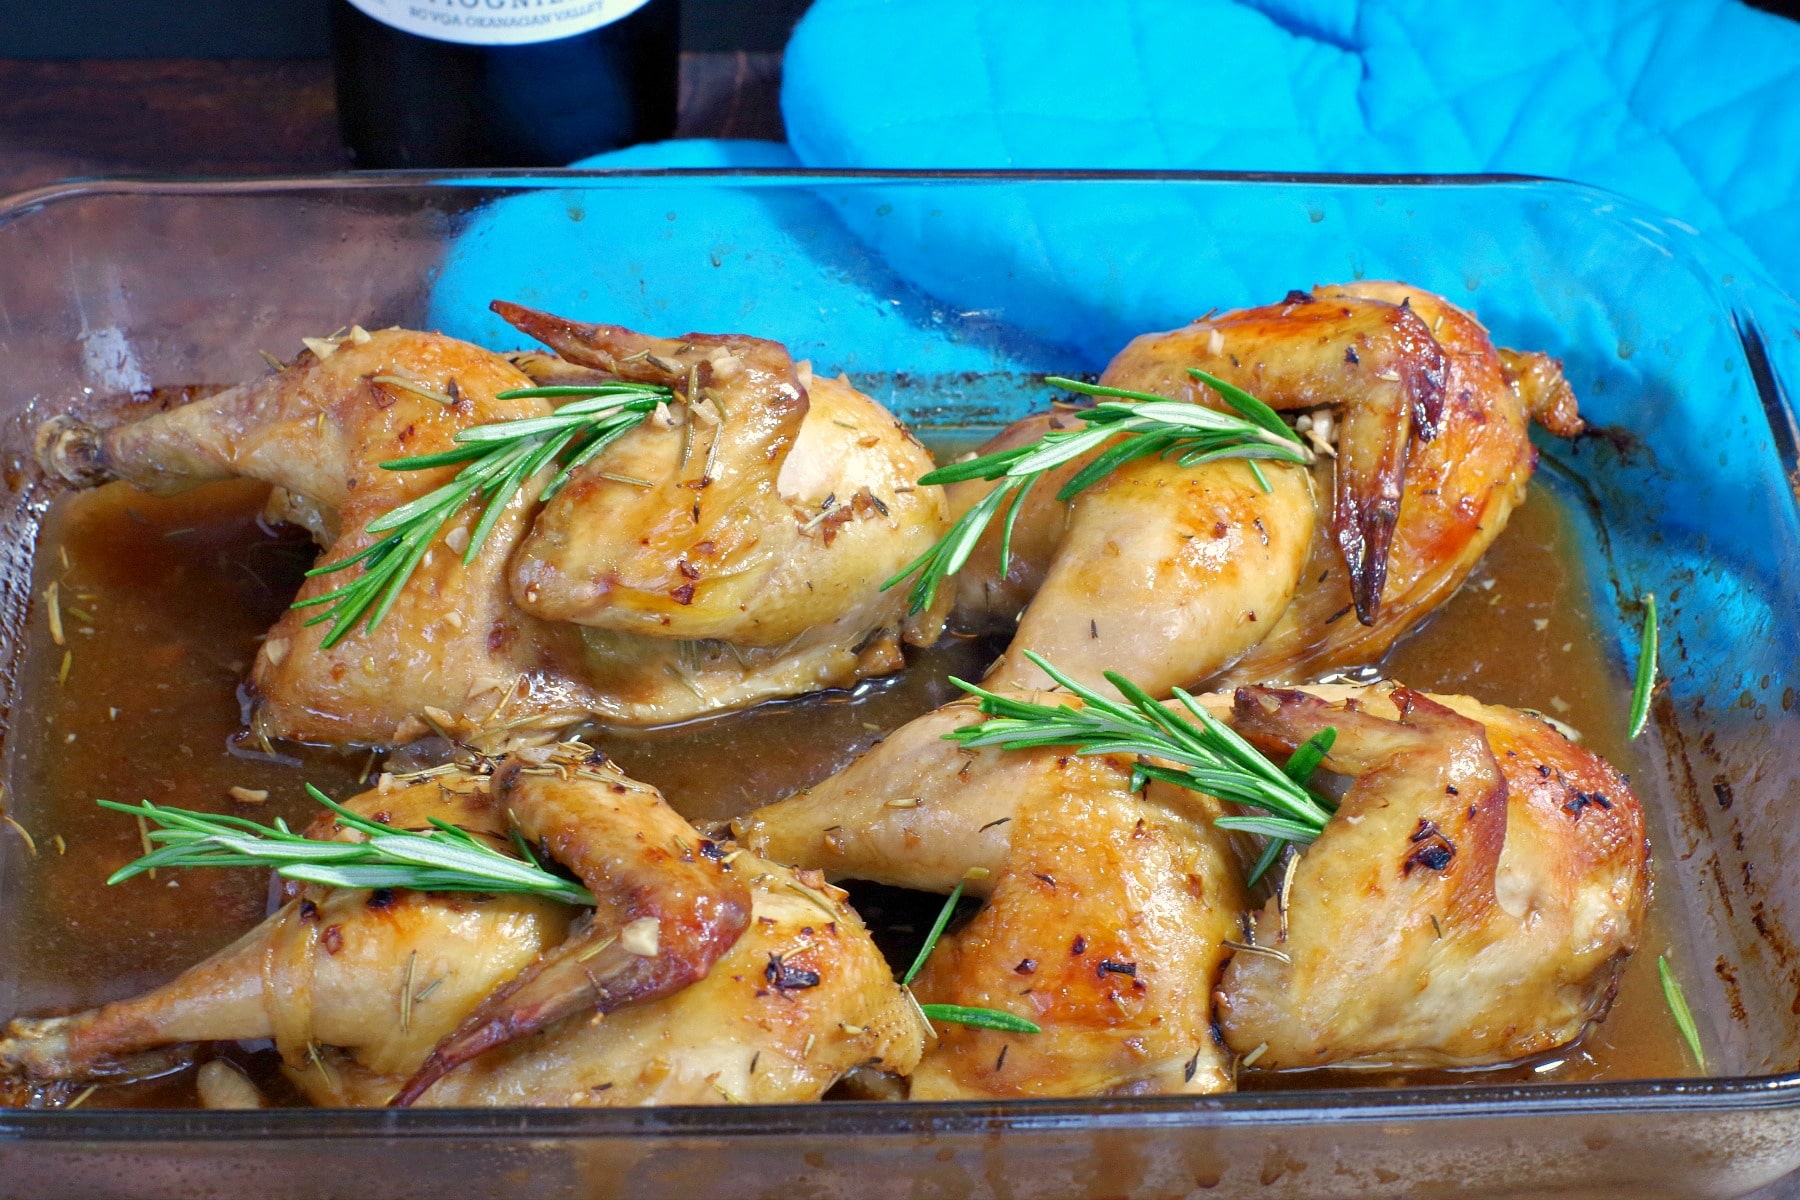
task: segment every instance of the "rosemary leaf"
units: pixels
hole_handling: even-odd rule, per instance
[[[959,880],[937,916],[925,940],[911,965],[901,980],[902,986],[910,986],[920,972],[939,941],[965,888],[966,880]]]
[[[106,882],[113,885],[155,868],[232,867],[269,867],[287,879],[345,888],[394,887],[422,891],[539,895],[576,906],[593,906],[594,896],[577,883],[544,869],[535,860],[521,861],[493,849],[458,827],[434,821],[435,829],[425,832],[397,829],[366,819],[308,785],[310,796],[335,814],[339,825],[365,835],[362,842],[312,839],[294,833],[282,820],[265,826],[244,818],[161,806],[145,800],[134,806],[103,799],[96,803],[110,810],[133,815],[157,826],[145,836],[158,847],[114,873]]]
[[[1065,503],[1127,463],[1153,455],[1171,457],[1184,468],[1229,458],[1246,459],[1262,490],[1270,489],[1257,460],[1309,464],[1314,455],[1272,408],[1242,390],[1197,370],[1189,373],[1216,390],[1236,414],[1140,392],[1086,383],[1060,376],[1045,377],[1046,384],[1102,399],[1094,407],[1073,412],[1081,427],[1048,430],[1037,441],[935,469],[918,480],[925,486],[981,479],[1001,482],[954,523],[938,542],[881,585],[884,591],[916,575],[908,596],[910,613],[930,607],[943,580],[961,569],[989,524],[1004,508],[999,571],[1004,575],[1009,566],[1013,530],[1029,488],[1046,472],[1098,450],[1098,454],[1059,489],[1056,498]]]
[[[919,1004],[920,1010],[930,1021],[959,1024],[998,1031],[1034,1034],[1043,1032],[1039,1026],[1027,1019],[1008,1012],[992,1009],[946,1004]]]
[[[558,469],[537,498],[546,502],[565,485],[572,472],[643,422],[661,404],[674,399],[668,387],[620,381],[589,385],[515,389],[497,394],[498,399],[546,398],[571,400],[551,414],[475,426],[457,432],[453,449],[380,463],[386,471],[414,471],[464,464],[452,480],[368,523],[366,532],[385,535],[355,555],[310,569],[308,577],[331,575],[361,565],[362,573],[341,587],[295,603],[294,608],[320,607],[323,611],[306,624],[331,623],[321,645],[330,649],[361,624],[366,632],[374,630],[389,612],[430,547],[469,502],[483,507],[461,558],[472,564],[511,500],[527,482],[554,464]]]
[[[1704,1071],[1706,1064],[1697,1027],[1682,990],[1664,956],[1658,956],[1658,970],[1664,998],[1679,1031],[1682,1035],[1694,1057],[1697,1066]]]
[[[1284,773],[1297,784],[1305,787],[1336,741],[1336,730],[1333,726],[1321,730],[1295,749],[1282,769]]]
[[[1083,685],[1030,650],[1025,656],[1062,688],[1083,702],[1083,707],[1051,706],[1000,695],[952,676],[951,683],[976,698],[988,721],[962,727],[944,736],[968,748],[1027,749],[1054,746],[1071,746],[1080,754],[1127,754],[1136,756],[1131,787],[1136,791],[1152,778],[1258,810],[1256,814],[1217,817],[1219,827],[1308,844],[1323,830],[1333,811],[1328,802],[1312,793],[1296,776],[1309,777],[1335,740],[1336,729],[1327,727],[1296,749],[1286,769],[1276,766],[1179,687],[1172,690],[1180,710],[1159,702],[1115,671],[1104,676],[1125,698],[1121,704]],[[1266,851],[1256,875],[1260,875],[1281,851]]]
[[[1315,734],[1295,749],[1282,769],[1283,773],[1304,789],[1336,740],[1336,728],[1328,727]],[[1290,842],[1287,838],[1278,836],[1270,838],[1246,878],[1250,886],[1257,884],[1277,861]],[[1322,805],[1326,798],[1313,793]]]
[[[1658,667],[1659,639],[1658,618],[1654,593],[1643,596],[1644,614],[1639,654],[1628,724],[1628,738],[1636,739],[1646,726]]]

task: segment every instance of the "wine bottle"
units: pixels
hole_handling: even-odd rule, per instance
[[[678,85],[678,0],[333,0],[331,18],[338,108],[343,136],[358,168],[552,166],[628,144],[665,138],[674,132]]]

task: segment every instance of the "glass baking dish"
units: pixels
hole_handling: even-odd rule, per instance
[[[1527,1195],[1740,1196],[1800,1167],[1800,826],[1788,810],[1800,787],[1800,525],[1794,380],[1800,380],[1800,308],[1687,228],[1602,192],[1529,178],[1347,178],[1189,174],[831,173],[774,170],[373,175],[254,181],[107,181],[51,186],[0,204],[0,438],[7,488],[0,500],[0,711],[13,713],[34,535],[50,492],[30,464],[36,422],[107,393],[247,376],[259,347],[283,349],[347,323],[426,325],[507,348],[517,344],[481,308],[493,296],[659,332],[736,329],[778,339],[923,425],[992,425],[1036,402],[1038,375],[1097,369],[1130,335],[1322,282],[1358,277],[1406,279],[1474,308],[1500,342],[1559,354],[1589,419],[1607,430],[1571,450],[1600,521],[1584,548],[1596,606],[1621,664],[1634,655],[1633,601],[1648,590],[1662,599],[1667,685],[1637,777],[1659,849],[1657,898],[1674,930],[1714,1075],[1659,1081],[1259,1092],[1207,1097],[601,1110],[339,1111],[0,1111],[0,1196],[281,1197],[840,1196]],[[0,862],[0,1014],[27,1006],[33,973],[5,919],[30,876],[19,841],[7,838]],[[13,727],[5,741],[7,779],[34,735]],[[13,814],[30,822],[32,797],[9,792]]]

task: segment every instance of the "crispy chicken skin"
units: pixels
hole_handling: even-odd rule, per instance
[[[570,909],[539,899],[311,887],[228,949],[143,996],[62,1018],[13,1020],[0,1040],[0,1072],[38,1081],[127,1078],[168,1068],[168,1046],[218,1040],[274,1037],[292,1081],[318,1103],[629,1104],[816,1099],[840,1075],[862,1066],[903,1073],[915,1064],[923,1041],[920,1023],[859,920],[830,886],[704,840],[648,788],[576,744],[504,762],[493,777],[453,771],[350,801],[351,809],[407,829],[446,819],[502,845],[514,829],[575,871],[601,904],[572,922]],[[337,827],[326,818],[310,832],[325,837]]]
[[[1356,779],[1330,825],[1294,864],[1284,914],[1278,896],[1253,917],[1254,942],[1279,954],[1239,952],[1227,968],[1219,993],[1219,1022],[1233,1051],[1258,1054],[1257,1068],[1471,1066],[1512,1062],[1568,1044],[1607,1012],[1623,962],[1639,943],[1651,884],[1641,808],[1621,775],[1537,717],[1459,697],[1429,697],[1405,688],[1299,690],[1251,688],[1236,693],[1233,723],[1249,740],[1271,753],[1291,749],[1326,725],[1339,731],[1325,768]]]
[[[1524,495],[1536,457],[1526,435],[1530,418],[1563,437],[1582,430],[1574,399],[1554,360],[1542,355],[1496,350],[1474,317],[1430,293],[1398,283],[1363,282],[1294,294],[1280,304],[1222,314],[1171,332],[1143,335],[1121,351],[1101,378],[1105,384],[1222,408],[1213,390],[1186,374],[1194,366],[1243,387],[1280,410],[1330,410],[1336,443],[1315,468],[1310,547],[1283,604],[1264,598],[1248,648],[1233,640],[1183,651],[1195,669],[1176,683],[1193,684],[1214,675],[1227,684],[1304,681],[1337,669],[1373,662],[1460,586]],[[1060,570],[1065,543],[1073,547],[1085,497],[1061,504],[1053,493],[1081,464],[1074,462],[1037,486],[1021,510],[1008,574],[998,574],[999,523],[990,528],[958,579],[953,624],[986,632],[1044,620],[1035,597]],[[1025,443],[1072,417],[1054,413],[1025,418],[994,439],[983,451]],[[1121,546],[1116,536],[1076,551],[1088,571],[1102,571]],[[975,480],[949,489],[953,513],[965,512],[993,485]],[[1059,624],[1070,624],[1090,597],[1075,592],[1052,598]],[[1181,590],[1163,587],[1139,612],[1166,610]],[[1272,497],[1262,502],[1297,529],[1300,523]],[[1114,666],[1130,676],[1143,667],[1114,659]],[[1024,674],[1008,681],[1027,686],[1042,682]],[[1164,527],[1146,520],[1137,536]]]
[[[388,472],[381,462],[450,449],[455,433],[475,425],[551,412],[547,399],[496,397],[534,384],[624,377],[669,384],[696,403],[671,405],[586,467],[548,506],[535,500],[544,479],[519,489],[471,565],[460,561],[479,511],[469,506],[442,532],[381,624],[324,648],[328,625],[306,625],[320,609],[288,611],[270,632],[252,670],[258,728],[270,736],[329,743],[385,743],[423,734],[422,717],[440,724],[567,723],[591,713],[616,724],[662,724],[782,696],[841,686],[901,667],[899,640],[935,641],[942,614],[903,620],[904,597],[878,585],[938,537],[947,516],[941,488],[915,486],[931,459],[887,411],[842,380],[803,379],[781,345],[756,339],[695,335],[673,342],[498,304],[507,319],[572,356],[521,355],[518,363],[450,338],[396,329],[319,342],[280,373],[102,433],[61,420],[40,432],[40,455],[52,471],[80,484],[115,478],[164,492],[237,475],[274,483],[271,513],[309,527],[325,546],[321,563],[348,559],[378,540],[367,524],[449,480],[457,467]],[[300,598],[317,597],[358,577],[358,567],[308,580]]]
[[[539,514],[511,564],[511,595],[524,612],[585,627],[585,673],[606,695],[601,715],[624,724],[660,723],[768,698],[843,686],[901,667],[899,640],[929,645],[942,627],[941,612],[903,621],[904,594],[878,585],[931,544],[947,525],[943,490],[914,483],[933,466],[929,455],[891,415],[847,382],[803,374],[781,344],[736,335],[656,339],[613,326],[580,324],[499,302],[494,309],[518,328],[555,349],[561,360],[524,359],[522,365],[549,383],[613,376],[698,390],[696,419],[673,427],[649,422],[585,468]]]
[[[1269,463],[1261,469],[1271,488],[1265,492],[1245,462],[1226,461],[1185,468],[1174,462],[1147,457],[1109,474],[1073,500],[1066,531],[1039,589],[1024,613],[1009,648],[983,680],[990,687],[1014,689],[1049,687],[1052,681],[1022,655],[1032,649],[1084,683],[1111,693],[1103,672],[1118,671],[1155,694],[1214,674],[1260,642],[1294,595],[1313,532],[1314,508],[1308,474],[1296,465]]]
[[[1213,1035],[1210,995],[1247,900],[1227,835],[1210,823],[1220,808],[1207,799],[1154,783],[1145,796],[1129,793],[1129,764],[1114,758],[1051,756],[1053,775],[1021,797],[1010,824],[1009,846],[985,907],[964,927],[944,937],[914,987],[921,1001],[1007,1010],[1035,1022],[1043,1032],[1024,1036],[942,1023],[911,1080],[911,1095],[917,1099],[1217,1092],[1231,1090],[1230,1055]]]

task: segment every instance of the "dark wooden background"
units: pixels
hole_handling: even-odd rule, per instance
[[[327,49],[325,0],[64,0],[29,4],[0,0],[0,195],[69,177],[102,174],[266,174],[345,170],[351,165],[339,141]],[[682,0],[681,137],[783,138],[778,99],[781,48],[810,0]]]
[[[245,59],[35,60],[0,59],[0,195],[72,176],[104,174],[268,174],[347,170],[351,163],[339,140],[329,61]],[[682,53],[680,137],[783,138],[778,105],[780,56],[774,52],[686,52]]]

